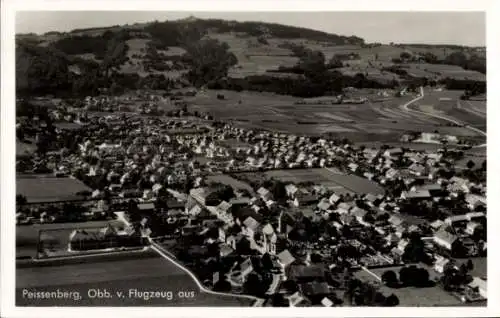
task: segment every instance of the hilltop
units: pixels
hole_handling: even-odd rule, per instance
[[[106,88],[118,93],[124,90],[140,88],[169,89],[190,86],[204,86],[240,90],[266,90],[281,94],[301,96],[305,95],[318,96],[337,91],[348,86],[376,88],[397,87],[402,85],[438,82],[464,89],[466,85],[485,81],[486,62],[484,49],[445,45],[437,46],[421,44],[395,44],[365,43],[364,39],[353,35],[339,35],[310,29],[265,22],[242,22],[190,17],[182,20],[81,29],[76,29],[69,32],[48,32],[42,35],[32,34],[17,34],[16,39],[16,64],[18,93],[39,94],[54,93],[96,94],[100,88]]]

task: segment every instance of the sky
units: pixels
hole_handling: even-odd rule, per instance
[[[258,21],[278,23],[309,28],[347,36],[353,35],[364,38],[366,42],[401,43],[452,44],[474,46],[486,46],[486,20],[484,12],[348,12],[185,12],[126,11],[21,11],[16,14],[16,33],[44,33],[50,31],[69,31],[73,29],[149,22],[156,20],[160,21],[181,19],[192,15],[199,18],[210,18],[243,21]]]

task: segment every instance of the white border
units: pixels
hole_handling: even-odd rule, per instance
[[[499,235],[495,225],[500,224],[499,205],[496,196],[500,194],[497,179],[500,174],[500,149],[494,146],[499,138],[494,119],[500,118],[500,98],[498,88],[498,77],[495,71],[500,71],[498,61],[500,53],[495,25],[500,17],[498,1],[469,0],[411,1],[394,0],[388,1],[377,0],[297,1],[224,1],[206,0],[162,1],[126,0],[102,1],[98,0],[76,1],[20,1],[6,0],[2,2],[1,30],[2,34],[1,47],[2,60],[1,69],[2,98],[1,111],[1,140],[0,144],[1,164],[0,176],[1,184],[1,261],[0,317],[89,317],[89,315],[131,317],[189,317],[193,316],[242,317],[256,316],[297,317],[307,316],[324,317],[376,317],[380,316],[395,317],[413,316],[468,317],[495,316],[500,314],[499,306],[493,299],[500,300],[499,285],[500,281],[498,252],[497,247]],[[15,149],[14,111],[15,99],[15,48],[14,44],[15,12],[21,10],[89,10],[196,11],[409,11],[487,11],[488,79],[489,86],[488,99],[488,128],[489,140],[493,140],[488,148],[488,167],[489,227],[488,240],[490,247],[488,262],[488,308],[455,307],[417,308],[364,308],[360,307],[310,308],[217,308],[181,308],[177,307],[161,308],[14,308],[15,264],[15,233],[14,220],[15,200]]]

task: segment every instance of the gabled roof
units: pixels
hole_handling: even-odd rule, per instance
[[[402,224],[403,222],[403,220],[399,217],[397,215],[393,214],[389,219],[388,221],[394,226],[398,226]]]
[[[231,208],[232,204],[225,201],[223,201],[217,206],[217,210],[218,209],[222,211],[226,212]]]
[[[453,244],[458,238],[457,236],[450,233],[443,229],[441,229],[434,234],[434,238],[436,239],[440,239],[442,241],[446,242],[450,244]]]
[[[336,203],[336,202],[340,200],[340,196],[336,195],[338,194],[333,193],[329,198],[330,202]]]
[[[154,207],[154,203],[142,203],[138,204],[139,211],[140,210],[153,210],[155,206]]]
[[[324,295],[329,294],[330,292],[330,288],[327,282],[308,282],[310,283],[301,284],[300,287],[303,294],[307,296]]]
[[[285,250],[283,251],[277,255],[277,256],[280,261],[284,266],[288,266],[289,265],[295,261],[295,259],[292,255],[288,250]]]
[[[243,223],[246,227],[251,229],[253,230],[257,229],[260,224],[252,217],[250,216],[246,218]]]
[[[317,207],[322,210],[327,210],[330,206],[330,202],[326,199],[321,200],[318,204]]]
[[[262,232],[266,235],[272,235],[274,232],[274,230],[272,226],[269,223],[267,224],[262,228]]]
[[[368,212],[365,210],[358,207],[354,207],[351,212],[352,215],[359,218],[363,218]]]
[[[431,197],[431,195],[428,190],[418,190],[416,191],[405,191],[403,192],[405,197],[408,198],[427,198]]]
[[[293,184],[287,184],[285,187],[286,191],[292,193],[296,193],[294,192],[298,191],[298,188]]]
[[[263,197],[264,196],[271,194],[269,193],[271,192],[267,189],[263,187],[260,187],[257,191],[258,194]]]
[[[325,307],[331,307],[335,304],[327,297],[326,297],[322,299],[321,304]]]

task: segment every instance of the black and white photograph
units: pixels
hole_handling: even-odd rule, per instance
[[[88,11],[29,10],[15,12],[15,75],[9,80],[16,99],[2,104],[2,122],[6,106],[15,118],[15,149],[10,149],[15,167],[15,182],[2,178],[2,190],[9,186],[12,197],[9,224],[15,246],[15,289],[10,293],[16,308],[135,307],[288,307],[344,308],[379,307],[389,310],[404,307],[486,308],[488,304],[487,191],[487,51],[485,11],[196,11],[136,11],[102,10],[92,4]]]

